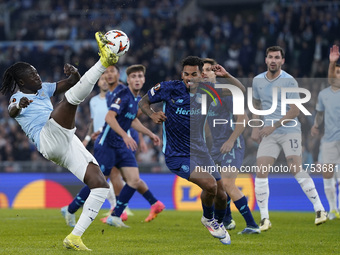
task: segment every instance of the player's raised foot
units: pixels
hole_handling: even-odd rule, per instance
[[[232,218],[231,221],[228,222],[224,221],[223,222],[226,229],[227,230],[232,230],[236,228],[236,223]]]
[[[129,226],[127,226],[127,225],[123,223],[122,219],[119,217],[110,215],[107,219],[106,221],[106,225],[107,224],[111,226],[113,226],[121,228],[129,228]]]
[[[113,65],[117,63],[119,59],[119,57],[112,52],[106,45],[106,44],[110,42],[104,37],[103,33],[99,32],[97,32],[96,31],[95,36],[99,49],[100,60],[103,66],[106,67]]]
[[[225,230],[226,237],[224,238],[219,239],[219,240],[222,244],[227,245],[231,244],[231,240],[230,236],[225,227],[223,223],[222,224],[221,222],[220,227],[224,232]]]
[[[226,237],[226,233],[225,229],[222,229],[218,223],[214,218],[212,219],[208,219],[203,216],[202,215],[201,222],[209,231],[213,237],[217,238],[222,239]]]
[[[328,214],[328,218],[329,220],[340,219],[340,215],[338,211],[334,210],[330,211]]]
[[[150,212],[148,216],[145,220],[145,222],[149,222],[156,218],[158,214],[164,210],[165,209],[165,205],[160,201],[159,200],[151,206]]]
[[[79,251],[91,251],[91,249],[87,248],[82,241],[80,236],[76,236],[71,233],[65,238],[63,242],[63,246],[68,249],[71,249]]]
[[[325,211],[317,211],[316,214],[315,221],[315,225],[319,225],[326,222],[327,220],[327,212]]]
[[[68,212],[68,206],[65,206],[61,208],[61,213],[65,219],[67,225],[71,227],[74,227],[76,225],[75,214],[72,214]]]
[[[238,232],[239,235],[248,234],[260,234],[261,232],[260,228],[258,227],[248,227],[248,226],[245,228],[240,232]]]
[[[263,218],[260,223],[260,228],[259,226],[261,233],[262,231],[266,231],[269,230],[272,226],[270,220],[266,218]]]

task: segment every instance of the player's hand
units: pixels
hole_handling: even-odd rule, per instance
[[[157,135],[153,134],[150,136],[150,139],[154,142],[152,143],[156,146],[159,146],[161,142],[160,143],[160,139]]]
[[[329,58],[330,62],[337,62],[339,58],[340,55],[339,50],[339,46],[335,45],[333,45],[330,50]]]
[[[263,128],[259,131],[260,137],[264,138],[262,137],[266,137],[268,136],[272,133],[273,133],[276,128],[271,126],[268,126]]]
[[[215,75],[219,77],[229,77],[230,75],[225,69],[225,68],[218,64],[217,65],[213,65],[212,67],[212,71],[214,71]]]
[[[101,130],[100,132],[99,130],[91,134],[91,140],[94,141],[95,141],[101,132]]]
[[[252,131],[251,135],[251,139],[255,141],[256,143],[260,144],[261,140],[260,131],[259,133],[259,128],[253,128]]]
[[[123,140],[127,147],[129,149],[133,151],[136,151],[138,148],[137,144],[133,138],[127,135],[124,138],[123,136]]]
[[[77,68],[70,64],[66,63],[64,66],[64,73],[65,73],[67,77],[68,75],[70,80],[71,79],[74,84],[78,81],[79,81],[81,77],[80,73],[79,73]]]
[[[151,113],[153,114],[149,117],[153,120],[153,122],[157,124],[162,124],[165,120],[166,122],[167,117],[166,117],[164,112],[160,111],[158,112]]]
[[[29,104],[33,102],[33,100],[30,100],[26,97],[22,97],[18,103],[19,107],[22,108],[26,108]]]
[[[314,124],[311,129],[311,135],[312,137],[317,136],[320,134],[318,127],[317,128]]]
[[[229,138],[221,147],[220,150],[221,153],[224,154],[230,152],[234,146],[234,144],[235,142],[230,140]]]

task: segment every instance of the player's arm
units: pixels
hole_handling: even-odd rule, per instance
[[[136,118],[132,121],[131,126],[133,128],[137,131],[141,133],[150,137],[150,138],[156,146],[160,145],[160,140],[158,136],[156,135],[150,130],[143,125],[139,120],[139,119]]]
[[[260,128],[258,127],[253,127],[252,130],[251,137],[255,142],[260,143],[261,141],[260,132]],[[259,99],[255,99],[253,96],[253,105],[255,109],[260,110],[262,109],[261,101]],[[260,116],[256,114],[253,113],[252,115],[252,119],[256,119],[260,120]],[[259,124],[258,126],[260,126]]]
[[[134,151],[137,150],[137,145],[134,139],[129,136],[128,135],[121,127],[118,122],[116,118],[117,114],[117,112],[110,110],[109,110],[105,118],[105,122],[120,136],[121,136],[123,140],[127,147],[128,148]]]
[[[138,104],[138,105],[142,112],[148,116],[152,119],[154,123],[159,124],[163,123],[166,119],[165,113],[161,111],[157,112],[154,111],[151,107],[151,102],[150,102],[148,94],[146,94],[140,101]]]
[[[311,134],[312,136],[316,136],[319,135],[320,131],[319,133],[319,128],[322,124],[324,120],[324,112],[318,111],[317,110],[316,115],[314,121],[314,123],[311,129]]]
[[[329,84],[333,85],[336,81],[336,64],[338,60],[340,55],[339,51],[339,47],[337,45],[333,45],[330,50],[329,58],[330,64],[329,62],[328,76],[328,80]]]
[[[248,116],[245,114],[241,115],[235,115],[236,117],[236,122],[240,124],[235,124],[235,128],[234,130],[227,141],[221,146],[220,151],[223,154],[231,151],[234,146],[236,139],[242,134],[245,129],[245,124],[243,125],[242,123],[247,123],[248,121]]]
[[[272,126],[268,126],[261,129],[260,132],[260,136],[262,137],[270,135],[273,132],[278,128],[281,127],[283,121],[284,122],[286,120],[290,120],[295,118],[298,117],[298,116],[300,112],[299,108],[294,104],[289,104],[290,108],[286,115],[281,118],[280,120],[275,122]]]
[[[142,152],[147,152],[148,150],[148,148],[143,135],[141,132],[138,132],[139,138],[139,147]]]
[[[212,66],[212,68],[213,72],[214,71],[216,76],[225,78],[226,80],[227,78],[227,83],[230,84],[234,85],[240,89],[244,94],[246,91],[246,90],[244,86],[239,80],[234,77],[228,72],[225,69],[225,68],[220,65],[216,65]],[[225,96],[232,95],[231,91],[228,89],[224,89],[226,88],[222,89],[222,96]]]
[[[86,147],[91,140],[91,136],[93,132],[93,120],[92,118],[88,128],[88,131],[82,143],[84,143],[82,144]]]
[[[25,108],[32,102],[34,101],[30,100],[26,97],[22,97],[19,101],[20,102],[14,102],[10,104],[8,108],[9,114],[9,116],[13,118],[17,117],[20,113],[22,108]]]
[[[64,73],[69,77],[66,79],[62,80],[58,82],[57,81],[56,90],[53,95],[57,95],[61,93],[65,92],[75,85],[80,79],[81,76],[77,68],[70,64],[65,64],[64,67]]]

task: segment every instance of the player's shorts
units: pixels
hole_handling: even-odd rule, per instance
[[[276,159],[279,155],[282,148],[286,157],[295,155],[297,156],[301,156],[302,152],[301,137],[301,133],[289,133],[287,134],[272,134],[268,136],[263,138],[259,146],[257,154],[257,158],[262,157],[272,157]]]
[[[201,157],[194,156],[188,157],[167,157],[165,161],[166,161],[166,164],[170,171],[179,176],[185,179],[189,180],[189,178],[192,172],[196,170],[196,171],[201,171],[210,172],[211,174],[217,181],[221,179],[220,173],[216,171],[215,164],[210,156],[211,155],[204,155]],[[200,170],[197,169],[197,167],[201,167]]]
[[[241,147],[234,146],[232,150],[228,153],[222,154],[221,153],[217,155],[212,155],[212,157],[215,163],[222,167],[229,167],[229,166],[237,168],[235,169],[240,169],[242,165],[244,157],[245,152],[245,148],[243,143]]]
[[[94,155],[98,162],[101,170],[105,176],[109,176],[111,170],[114,166],[118,168],[127,167],[138,167],[136,159],[134,153],[124,145],[121,147],[113,147],[104,142],[104,145],[99,144],[97,139],[94,146]]]
[[[334,141],[330,142],[322,142],[321,147],[322,159],[321,163],[328,164],[340,164],[340,141]]]
[[[70,170],[79,180],[83,181],[88,164],[91,162],[98,165],[97,161],[91,153],[87,150],[79,139],[75,134],[76,128],[70,129],[64,128],[58,124],[55,120],[51,118],[46,123],[42,129],[40,135],[40,153],[47,159],[52,161],[57,164]]]

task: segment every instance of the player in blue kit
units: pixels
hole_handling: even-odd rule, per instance
[[[151,204],[150,212],[144,222],[149,222],[155,218],[165,207],[163,203],[155,198],[149,189],[146,183],[140,178],[137,184],[137,191]],[[107,146],[109,147],[107,151],[103,152],[103,146],[98,146],[101,152],[97,153],[95,148],[95,156],[101,166],[102,171],[104,171],[105,177],[109,175],[112,180],[112,170],[119,171],[116,167],[116,165],[110,166],[115,163],[113,149],[114,148],[126,147],[123,143],[112,146]],[[89,193],[89,189],[86,185],[82,189],[68,206],[62,208],[67,225],[72,226],[72,223],[75,222],[75,212],[82,206],[83,202],[87,197]],[[133,65],[127,69],[129,87],[135,87],[135,83],[142,87],[145,82],[144,72],[145,74],[145,67],[141,65]],[[122,84],[118,84],[113,88],[111,80],[118,83],[118,79],[107,77],[109,75],[106,75],[106,79],[109,84],[110,89],[106,94],[106,104],[110,109],[112,102],[121,91],[125,91],[125,95],[131,100],[131,93],[128,93],[128,87]],[[105,145],[111,143],[108,141],[112,138],[115,142],[117,139],[116,135],[112,134],[109,125],[105,124],[103,131],[107,135]],[[121,175],[119,174],[114,177],[120,179],[112,181],[114,185],[121,185]],[[109,158],[109,162],[107,167],[105,162],[102,165],[100,160],[98,160],[97,156],[101,158]],[[115,73],[115,70],[119,70],[114,66],[108,67],[107,73]],[[137,101],[133,101],[136,106],[134,108],[132,103],[129,108],[137,111],[137,105],[140,98],[138,95]],[[123,220],[127,220],[127,215],[124,211],[125,215],[122,212],[119,216]],[[135,150],[130,150],[126,153],[131,159],[131,152],[133,155]],[[121,117],[119,122],[123,121],[126,125],[125,117]],[[109,216],[101,219],[105,224]],[[131,139],[129,132],[130,128],[126,132]],[[121,187],[117,193],[120,194],[122,189]],[[135,156],[131,161],[135,162]],[[107,108],[103,109],[107,112]],[[107,169],[111,166],[111,170]],[[102,137],[102,132],[99,137]],[[134,137],[133,140],[137,143]],[[140,88],[138,88],[139,93]],[[98,138],[96,143],[98,143]],[[124,154],[123,151],[120,152]],[[124,188],[124,183],[122,185]],[[131,117],[133,114],[130,114]]]
[[[334,172],[338,171],[335,164],[340,164],[340,135],[339,116],[340,102],[339,98],[340,94],[340,65],[336,64],[340,55],[338,45],[333,45],[330,51],[329,58],[330,61],[329,66],[328,75],[330,86],[322,90],[319,94],[316,109],[316,114],[314,124],[312,127],[311,132],[312,136],[315,136],[319,134],[319,127],[324,123],[325,131],[322,140],[321,150],[322,156],[322,163],[325,164],[322,168],[324,186],[324,190],[329,204],[330,210],[328,217],[331,220],[340,217],[338,210],[337,211],[336,185],[334,177]]]
[[[64,239],[63,244],[67,249],[82,250],[90,250],[83,243],[81,239],[82,235],[97,215],[108,193],[108,185],[95,159],[85,148],[75,134],[75,115],[79,104],[89,95],[98,79],[108,66],[114,64],[118,61],[118,57],[112,53],[106,46],[107,42],[101,33],[97,31],[96,38],[100,53],[100,60],[81,77],[76,68],[71,65],[67,64],[64,67],[65,74],[70,76],[66,79],[55,83],[42,83],[39,75],[36,69],[28,63],[22,62],[15,63],[5,71],[2,86],[0,90],[3,94],[13,93],[18,86],[19,90],[11,96],[10,103],[8,108],[10,116],[18,122],[28,137],[35,145],[40,153],[46,158],[57,164],[69,169],[78,179],[87,184],[90,189],[90,194],[84,205],[84,209],[79,219],[72,232]],[[50,97],[66,92],[62,100],[53,108]]]
[[[235,222],[232,222],[230,207],[230,197],[246,222],[246,228],[238,234],[255,234],[260,233],[260,229],[256,223],[248,206],[247,200],[241,190],[237,187],[235,183],[238,172],[242,164],[245,150],[245,145],[242,133],[244,131],[247,120],[248,119],[246,114],[233,116],[233,98],[230,96],[221,97],[221,103],[217,100],[210,105],[207,120],[210,131],[210,136],[212,140],[212,146],[210,153],[215,163],[222,168],[221,174],[223,181],[224,187],[228,195],[227,213],[223,221],[226,228],[232,229],[235,228]],[[217,64],[215,60],[207,58],[203,60],[204,64],[203,69],[203,77],[209,79],[216,84],[216,75],[212,68]],[[224,120],[229,122],[223,124],[215,125],[214,120],[216,119]],[[225,69],[221,67],[221,76],[227,73]],[[233,122],[239,124],[230,124]],[[225,218],[230,218],[229,221]]]
[[[313,205],[316,214],[315,223],[317,225],[324,223],[327,219],[327,215],[321,202],[313,181],[307,172],[301,171],[302,160],[301,156],[302,152],[301,143],[301,132],[300,123],[297,118],[299,114],[299,108],[294,104],[287,104],[286,115],[281,115],[281,97],[277,96],[277,107],[273,113],[264,116],[264,128],[253,127],[251,136],[253,140],[259,143],[257,155],[257,163],[258,169],[255,180],[255,193],[257,202],[261,214],[260,231],[266,231],[271,228],[268,209],[269,192],[268,177],[269,171],[263,171],[264,165],[268,169],[273,166],[282,148],[286,157],[288,167]],[[281,69],[285,59],[284,50],[278,46],[267,47],[265,61],[267,65],[267,71],[256,76],[253,80],[253,103],[255,109],[260,109],[267,110],[271,108],[273,103],[273,90],[276,88],[281,95],[280,89],[289,87],[294,88],[298,87],[296,80],[290,75]],[[300,99],[299,93],[290,92],[285,96],[290,99]],[[253,114],[253,119],[259,119],[258,114]]]
[[[203,210],[202,223],[214,237],[219,238],[223,244],[230,244],[230,237],[222,223],[225,213],[227,196],[223,188],[223,184],[219,174],[215,171],[209,172],[202,169],[208,167],[214,170],[214,163],[209,154],[208,149],[204,141],[204,132],[203,132],[206,116],[201,113],[202,94],[198,92],[198,81],[202,81],[203,62],[199,57],[189,56],[182,61],[182,80],[162,82],[153,87],[142,99],[139,104],[141,110],[153,120],[153,122],[163,125],[163,151],[168,168],[175,174],[196,184],[202,189],[201,197]],[[245,90],[242,84],[228,73],[229,83],[234,84],[244,92]],[[163,102],[163,111],[154,112],[150,105],[159,102]],[[222,94],[226,95],[231,93],[229,90],[223,89]],[[220,67],[216,67],[217,74]]]

